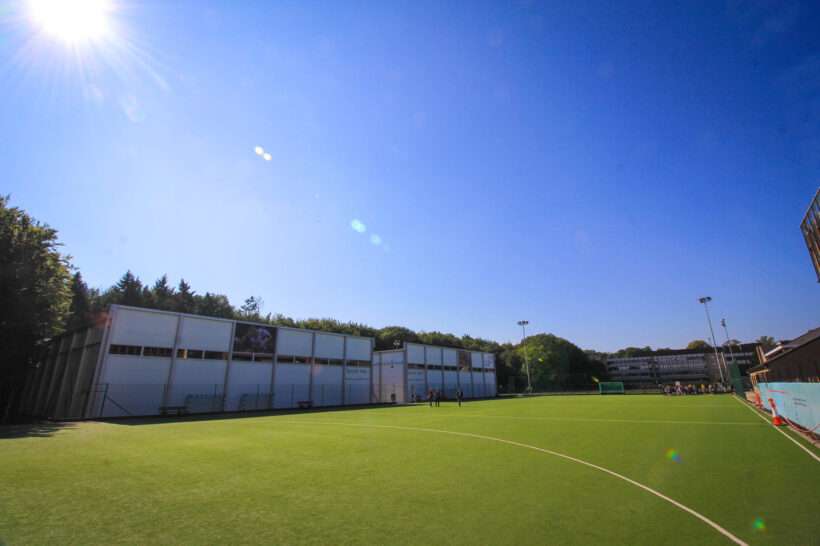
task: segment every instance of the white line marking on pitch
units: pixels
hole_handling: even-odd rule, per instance
[[[790,436],[785,432],[776,426],[772,424],[772,427],[796,445],[802,449],[812,457],[815,461],[820,462],[820,457],[814,453],[808,448],[795,439]],[[736,401],[746,407],[765,422],[771,424],[769,420],[768,420],[755,409],[750,406],[745,402],[733,396]]]
[[[705,425],[728,425],[751,426],[760,427],[757,423],[740,422],[700,421],[674,420],[631,419],[590,418],[560,417],[511,416],[479,414],[463,414],[454,416],[457,417],[494,418],[507,419],[565,421],[584,422],[582,421],[599,422],[628,423],[646,424],[682,424]]]
[[[294,421],[284,421],[293,424],[311,424],[360,427],[371,428],[380,428],[446,434],[479,439],[506,444],[551,455],[584,465],[610,475],[627,482],[656,496],[702,521],[735,543],[741,546],[748,546],[748,544],[715,522],[696,511],[652,488],[609,469],[562,453],[510,440],[489,436],[471,433],[428,428],[355,423],[317,421],[309,419]]]

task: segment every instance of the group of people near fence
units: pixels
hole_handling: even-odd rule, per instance
[[[436,407],[440,406],[440,403],[443,398],[447,399],[446,398],[442,390],[436,389],[430,389],[427,394],[427,400],[430,407],[436,406]],[[456,392],[456,399],[460,407],[464,398],[464,392],[459,388]]]
[[[663,391],[665,395],[685,395],[708,394],[723,393],[730,392],[731,388],[720,383],[714,384],[705,384],[695,385],[691,384],[683,385],[678,383],[673,385],[663,385]]]

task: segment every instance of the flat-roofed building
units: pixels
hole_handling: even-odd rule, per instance
[[[626,383],[651,385],[670,384],[679,381],[684,384],[717,383],[721,381],[721,371],[724,376],[724,382],[729,380],[728,368],[723,368],[724,363],[730,367],[736,364],[741,375],[746,375],[749,368],[757,364],[758,360],[756,348],[756,343],[733,345],[731,352],[725,347],[721,348],[716,362],[714,351],[698,349],[694,350],[667,350],[627,357],[609,357],[606,364],[610,379]]]
[[[374,340],[370,338],[284,327],[227,319],[116,305],[112,305],[100,323],[55,338],[45,345],[43,356],[31,375],[24,396],[24,410],[31,415],[63,419],[155,415],[174,410],[188,413],[256,410],[260,409],[365,404],[374,402],[371,370]]]
[[[457,390],[461,390],[466,398],[482,398],[496,396],[496,382],[495,355],[491,353],[415,343],[405,343],[402,348],[375,352],[373,362],[374,389],[377,393],[376,398],[382,402],[396,401],[401,402],[425,399],[429,390],[439,390],[447,398],[455,398]]]

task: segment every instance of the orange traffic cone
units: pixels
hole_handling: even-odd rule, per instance
[[[785,421],[777,412],[775,403],[773,399],[769,398],[769,403],[772,409],[772,414],[773,416],[772,420],[772,424],[776,426],[782,426],[787,425]]]

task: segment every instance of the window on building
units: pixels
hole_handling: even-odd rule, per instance
[[[211,360],[227,360],[227,352],[211,351],[204,351],[203,358]]]
[[[139,346],[112,344],[109,350],[110,354],[123,355],[140,356],[141,352],[141,347]]]
[[[310,357],[296,356],[294,358],[294,362],[298,364],[310,364]]]
[[[277,355],[277,363],[286,364],[291,364],[295,362],[294,357],[291,355]]]
[[[204,354],[204,350],[187,349],[185,358],[190,359],[202,359]]]
[[[143,356],[150,357],[171,357],[173,352],[172,348],[158,347],[143,347]]]
[[[256,362],[272,362],[273,358],[273,355],[271,354],[258,353],[253,355],[253,360]]]
[[[252,361],[253,357],[252,353],[242,352],[234,352],[231,356],[232,360],[237,361]]]

